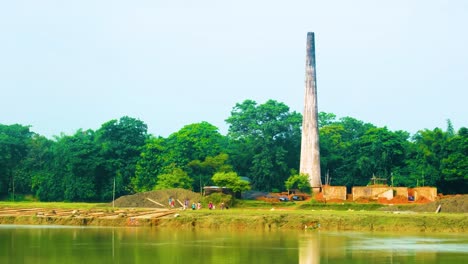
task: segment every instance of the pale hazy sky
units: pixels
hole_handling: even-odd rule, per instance
[[[308,31],[315,31],[319,111],[331,112],[340,117],[349,116],[394,130],[403,130],[413,133],[421,129],[446,128],[446,119],[451,119],[455,129],[468,125],[468,1],[405,0],[281,1],[268,0],[204,1],[151,0],[143,1],[90,0],[62,1],[15,0],[0,2],[0,124],[31,125],[34,132],[50,137],[61,133],[72,134],[81,128],[97,130],[102,123],[128,115],[146,122],[150,134],[165,137],[188,124],[206,121],[220,128],[222,135],[228,131],[225,120],[236,103],[249,99],[262,103],[269,99],[277,100],[302,113],[304,88],[306,35]]]

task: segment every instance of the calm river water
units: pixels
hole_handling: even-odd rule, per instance
[[[265,264],[280,263],[405,263],[468,263],[468,235],[446,234],[409,234],[307,231],[271,232],[207,230],[163,230],[147,228],[121,228],[0,225],[0,263],[78,263],[82,264],[95,263],[188,263],[192,264],[221,263]]]

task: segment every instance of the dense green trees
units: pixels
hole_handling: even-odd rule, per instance
[[[265,190],[279,189],[283,188],[284,182],[289,176],[291,169],[297,169],[299,162],[299,156],[301,133],[300,129],[302,121],[301,115],[295,112],[290,112],[289,107],[282,103],[272,100],[260,105],[251,100],[247,100],[242,103],[238,103],[233,109],[230,117],[225,121],[230,125],[228,135],[232,148],[228,149],[235,171],[242,175],[251,178],[254,189]]]
[[[311,191],[311,187],[309,182],[309,178],[307,174],[294,174],[289,177],[285,182],[285,188],[286,188],[288,192],[292,189],[298,189],[303,192],[309,193]]]
[[[96,142],[99,146],[100,150],[100,155],[103,159],[103,163],[99,165],[97,178],[98,184],[98,196],[103,200],[108,200],[112,198],[113,184],[115,178],[116,185],[116,196],[120,196],[132,192],[131,183],[131,179],[135,176],[136,165],[148,137],[147,130],[147,125],[140,120],[125,116],[117,120],[112,120],[104,124],[96,132]]]
[[[29,127],[16,124],[8,126],[0,124],[0,195],[9,194],[13,195],[13,200],[16,190],[16,186],[24,184],[17,179],[17,172],[21,169],[20,165],[22,161],[26,156],[28,154],[30,141],[33,134],[29,129]]]
[[[219,133],[218,128],[206,122],[185,125],[182,129],[172,134],[167,138],[156,138],[148,140],[140,157],[137,163],[135,175],[131,182],[134,191],[145,191],[153,189],[156,185],[161,186],[159,177],[170,175],[178,175],[182,172],[186,173],[191,179],[191,188],[198,191],[201,187],[211,183],[211,178],[216,171],[228,171],[232,170],[231,166],[226,164],[228,157],[223,151],[226,144],[226,138]],[[178,170],[179,174],[173,174],[174,169]]]
[[[413,143],[410,147],[407,154],[408,156],[406,160],[407,166],[406,171],[409,178],[421,185],[437,186],[439,190],[444,193],[466,193],[468,189],[468,129],[463,127],[455,134],[451,128],[450,121],[447,131],[445,132],[438,128],[431,130],[426,129],[419,132],[413,136]]]
[[[142,151],[140,158],[137,163],[136,166],[135,176],[131,180],[131,185],[133,190],[137,192],[141,192],[148,191],[152,190],[156,184],[157,178],[156,176],[162,174],[166,172],[167,168],[171,163],[168,155],[165,155],[166,149],[165,142],[163,138],[153,138],[148,140]]]
[[[221,186],[229,188],[235,193],[245,191],[250,189],[251,188],[249,182],[246,181],[242,179],[234,172],[218,172],[213,175],[212,180],[217,186]]]
[[[17,199],[24,194],[30,194],[43,201],[108,201],[112,200],[114,181],[116,186],[116,196],[163,188],[178,187],[201,191],[205,185],[238,183],[238,175],[250,177],[253,190],[285,190],[285,185],[299,187],[306,183],[290,177],[292,171],[297,171],[299,164],[302,116],[292,111],[285,104],[272,100],[260,105],[250,99],[235,105],[226,121],[229,125],[228,135],[224,136],[219,133],[218,128],[206,122],[189,124],[165,138],[148,135],[146,124],[136,118],[126,117],[106,122],[98,130],[79,130],[73,135],[61,135],[48,139],[32,132],[28,126],[18,125],[0,125],[0,198]],[[322,177],[328,176],[331,185],[344,185],[349,187],[368,184],[372,176],[386,179],[388,184],[400,186],[435,186],[442,193],[466,193],[468,189],[468,128],[462,127],[456,132],[449,120],[446,131],[439,128],[421,130],[411,137],[405,131],[391,131],[385,127],[378,127],[351,117],[337,118],[334,114],[321,112],[319,118],[321,165]]]
[[[455,193],[466,193],[468,189],[468,128],[461,128],[456,135],[451,136],[450,134],[446,145],[447,151],[447,155],[442,160],[441,167],[443,178],[439,182],[438,186],[440,187],[441,191]]]
[[[166,189],[177,188],[190,189],[193,181],[193,179],[189,177],[187,173],[181,169],[179,168],[174,168],[171,173],[163,174],[158,175],[157,180],[156,187],[155,185],[154,189]]]

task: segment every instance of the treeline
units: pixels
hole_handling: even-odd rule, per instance
[[[227,135],[221,135],[216,127],[206,122],[191,124],[165,138],[150,135],[144,122],[127,116],[106,122],[97,130],[79,130],[73,135],[61,135],[50,139],[32,132],[27,125],[0,125],[0,194],[3,198],[14,199],[22,195],[32,195],[43,201],[109,201],[113,199],[114,185],[116,197],[137,192],[173,187],[180,187],[200,191],[203,186],[214,184],[211,179],[216,172],[233,172],[251,179],[252,189],[268,191],[285,190],[285,181],[292,175],[296,174],[299,166],[302,115],[289,109],[285,104],[272,100],[260,105],[250,99],[235,105],[226,121],[229,126]],[[338,118],[333,114],[320,112],[319,120],[322,181],[329,181],[331,185],[344,185],[348,187],[367,185],[373,176],[386,179],[388,184],[396,186],[436,186],[441,193],[468,193],[468,129],[464,127],[455,132],[449,120],[446,129],[421,130],[411,137],[406,131],[392,131],[350,117]]]

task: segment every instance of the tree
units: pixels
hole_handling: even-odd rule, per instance
[[[334,122],[328,122],[328,124],[320,128],[320,142],[321,164],[321,169],[322,173],[330,173],[334,185],[345,185],[349,188],[367,183],[369,177],[363,170],[369,170],[364,167],[368,164],[365,161],[368,157],[363,157],[360,149],[361,139],[369,129],[376,127],[371,124],[366,123],[351,117],[344,117]]]
[[[242,103],[236,105],[231,112],[231,116],[226,121],[229,125],[228,135],[229,141],[228,153],[235,171],[252,179],[252,182],[256,189],[269,191],[275,188],[282,189],[284,181],[287,179],[290,170],[299,167],[299,157],[301,132],[300,128],[302,121],[301,115],[295,112],[290,112],[289,107],[282,103],[270,99],[266,103],[259,105],[253,100],[247,100]]]
[[[29,150],[29,143],[33,134],[30,130],[28,126],[23,126],[18,124],[12,125],[4,125],[0,124],[0,195],[5,194],[11,194],[14,200],[14,197],[16,185],[15,176],[15,170],[17,170],[23,158],[25,158]]]
[[[211,159],[208,157],[216,157],[222,153],[226,144],[226,138],[220,134],[217,127],[207,122],[188,124],[178,131],[170,135],[164,142],[165,149],[163,154],[165,166],[175,166],[187,172],[189,176],[193,179],[193,190],[200,190],[202,183],[207,183],[214,172],[206,163],[201,161]]]
[[[462,127],[458,132],[458,134],[454,135],[448,139],[447,148],[448,155],[442,159],[441,166],[443,178],[439,184],[440,191],[447,193],[467,193],[468,191],[468,128]]]
[[[133,190],[137,192],[142,192],[152,190],[156,184],[157,176],[166,172],[166,168],[170,165],[170,161],[168,159],[168,155],[166,155],[167,149],[165,140],[160,137],[148,140],[141,154],[136,166],[135,176],[131,178],[131,182]]]
[[[336,115],[332,113],[320,112],[318,114],[318,124],[319,128],[321,128],[325,126],[328,126],[336,122]]]
[[[177,132],[170,135],[167,139],[167,151],[168,159],[177,166],[186,170],[189,163],[194,160],[203,160],[209,156],[216,156],[221,152],[224,142],[224,137],[219,133],[218,128],[207,122],[201,122],[187,125]]]
[[[200,190],[201,193],[203,187],[212,183],[211,179],[213,175],[217,172],[232,172],[233,170],[232,166],[227,163],[229,157],[226,153],[222,153],[213,157],[210,156],[206,157],[204,161],[196,160],[190,161],[188,165],[190,172],[190,174],[194,180],[194,184],[193,186],[194,190]]]
[[[445,132],[438,128],[436,128],[432,131],[427,129],[420,131],[413,136],[413,143],[408,154],[407,161],[407,165],[408,179],[407,186],[437,186],[439,181],[442,179],[441,174],[441,162],[447,155],[447,147],[446,149],[447,136]]]
[[[311,189],[311,188],[308,176],[305,174],[294,174],[289,177],[285,182],[285,186],[288,191],[292,189],[296,188],[303,192],[310,193]]]
[[[331,173],[332,177],[329,180],[331,181],[332,178],[340,179],[339,175],[341,166],[344,166],[346,158],[346,154],[349,150],[351,142],[344,141],[343,136],[345,129],[343,125],[338,123],[332,123],[327,125],[320,128],[319,132],[320,136],[320,155],[321,171],[327,173]],[[344,182],[344,180],[340,182]]]
[[[102,161],[99,155],[99,147],[95,142],[95,133],[91,130],[84,131],[79,130],[72,136],[66,136],[56,137],[57,141],[52,150],[54,155],[53,162],[53,166],[51,166],[49,171],[41,171],[34,177],[34,187],[39,198],[44,201],[97,201],[96,180],[97,170]]]
[[[394,132],[389,131],[386,127],[382,128],[369,128],[366,132],[360,139],[360,157],[358,160],[358,167],[364,177],[362,183],[364,183],[374,175],[378,176],[381,178],[386,178],[390,183],[390,178],[394,169],[398,168],[404,165],[405,151],[409,133],[400,131]]]
[[[100,148],[95,142],[95,132],[91,130],[81,131],[83,130],[78,130],[73,136],[63,138],[63,144],[57,145],[62,147],[60,157],[65,158],[64,163],[64,167],[67,168],[63,179],[64,183],[64,200],[69,201],[93,201],[97,200],[96,183],[97,169],[102,164],[102,160],[99,154]]]
[[[166,174],[162,174],[157,177],[157,183],[155,187],[154,188],[155,190],[176,188],[191,189],[191,187],[193,179],[190,178],[186,172],[179,168],[174,168],[171,173]]]
[[[212,178],[212,180],[217,186],[226,187],[230,189],[234,192],[240,192],[245,191],[250,189],[250,185],[248,181],[243,180],[234,172],[217,172],[219,173],[214,174]]]
[[[16,180],[15,187],[17,193],[26,194],[31,194],[35,193],[38,181],[40,175],[50,174],[54,163],[54,157],[52,149],[54,148],[55,142],[37,134],[33,134],[28,147],[29,150],[27,154],[21,161],[17,168],[14,172],[14,176]]]
[[[101,156],[105,161],[98,170],[97,189],[100,199],[105,200],[112,200],[112,195],[114,178],[116,182],[116,195],[119,196],[133,192],[131,180],[135,175],[136,165],[148,137],[147,132],[147,125],[140,120],[126,116],[116,120],[112,120],[105,123],[96,132],[97,137],[96,141],[100,146],[101,152]]]

